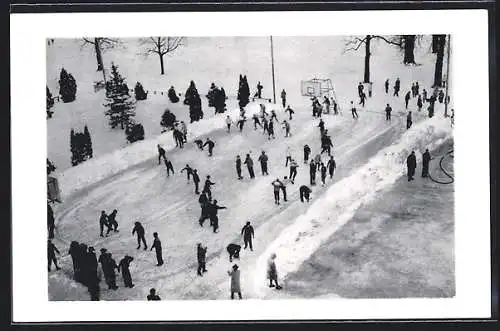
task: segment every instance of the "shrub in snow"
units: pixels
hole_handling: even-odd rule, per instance
[[[176,118],[175,114],[174,114],[168,109],[166,109],[162,116],[161,120],[160,125],[166,129],[173,129]]]
[[[46,106],[47,118],[51,118],[54,112],[49,110],[53,107],[54,103],[54,100],[50,91],[48,87],[46,87]]]
[[[179,97],[177,95],[173,86],[172,85],[168,91],[168,96],[169,100],[173,103],[177,103],[179,101]]]
[[[134,90],[135,94],[136,101],[137,100],[143,100],[147,99],[147,92],[145,92],[143,87],[141,83],[139,82],[137,82]]]
[[[84,143],[85,141],[84,147],[84,151],[87,159],[91,158],[93,157],[93,153],[92,144],[90,133],[87,126],[85,124],[84,133],[85,138]]]
[[[199,120],[203,118],[203,114],[200,96],[196,88],[194,81],[190,81],[190,85],[186,91],[185,96],[184,104],[189,105],[190,111],[190,117],[191,123]]]
[[[237,99],[239,100],[239,106],[241,107],[245,107],[249,102],[250,91],[246,75],[244,76],[240,75],[239,82],[239,86]]]
[[[104,113],[109,117],[109,123],[112,129],[120,125],[121,130],[128,126],[135,115],[135,103],[129,95],[128,87],[124,80],[118,72],[118,67],[112,64],[112,77],[106,84],[106,96],[108,103],[105,104],[108,110]]]
[[[85,126],[84,132],[75,132],[72,128],[70,135],[70,149],[72,154],[71,158],[71,162],[72,166],[77,165],[82,162],[93,157],[92,144],[90,134],[88,130],[87,126]]]
[[[144,140],[144,129],[142,124],[138,123],[127,126],[125,133],[126,133],[126,139],[131,143],[136,142],[134,141]]]
[[[66,103],[74,101],[76,97],[77,88],[76,81],[72,75],[67,73],[67,71],[63,68],[61,71],[60,75],[59,84],[60,89],[59,94],[61,95],[62,101]]]

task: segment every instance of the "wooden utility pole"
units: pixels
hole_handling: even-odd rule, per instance
[[[273,92],[273,101],[276,105],[276,101],[275,84],[275,79],[274,66],[274,62],[273,45],[273,40],[271,35],[270,37],[271,57],[272,71]]]
[[[446,83],[446,87],[445,92],[446,90],[445,97],[445,111],[444,116],[447,117],[448,117],[448,94],[450,79],[449,71],[450,65],[450,57],[451,39],[451,35],[448,35],[448,39],[447,58],[447,64]]]

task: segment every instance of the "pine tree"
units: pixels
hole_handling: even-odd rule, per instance
[[[176,118],[175,114],[174,114],[168,109],[166,109],[162,115],[160,125],[166,129],[173,129]]]
[[[48,87],[46,85],[46,107],[47,117],[50,118],[52,117],[53,113],[54,112],[49,110],[54,106],[54,100],[50,91]]]
[[[66,103],[74,101],[76,97],[77,88],[76,81],[72,75],[67,73],[67,72],[63,67],[60,74],[59,84],[60,88],[59,94],[61,95],[62,100]]]
[[[70,149],[72,154],[71,158],[71,162],[72,166],[74,166],[78,164],[78,152],[76,142],[76,137],[75,133],[73,129],[71,129],[70,136]]]
[[[249,102],[250,90],[246,76],[244,76],[240,75],[240,79],[239,86],[238,94],[239,106],[241,107],[245,107]]]
[[[93,157],[93,153],[91,137],[87,126],[85,125],[84,131],[85,141],[85,155],[87,159],[89,159]]]
[[[131,143],[136,142],[134,141],[144,140],[144,129],[142,124],[138,123],[135,123],[128,125],[125,132],[126,134],[126,139]]]
[[[186,91],[185,96],[184,104],[189,105],[190,111],[190,115],[191,123],[199,120],[203,118],[203,114],[201,100],[200,96],[196,88],[194,81],[190,81],[190,85]]]
[[[106,88],[106,95],[108,102],[105,106],[109,108],[105,113],[109,118],[109,123],[112,128],[116,128],[119,124],[122,130],[129,125],[135,115],[135,103],[129,95],[129,91],[127,86],[120,74],[119,74],[117,66],[112,63],[112,77],[108,82]]]
[[[134,90],[135,94],[136,101],[137,100],[145,100],[147,97],[147,93],[145,92],[143,87],[141,83],[139,82],[137,82]]]

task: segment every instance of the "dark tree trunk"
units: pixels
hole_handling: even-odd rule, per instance
[[[415,42],[416,36],[414,35],[405,35],[403,36],[404,48],[404,64],[415,64],[414,50],[415,46]]]
[[[432,35],[432,52],[433,54],[437,53],[438,45],[438,43],[439,35]]]
[[[369,83],[370,81],[370,47],[371,35],[367,35],[366,37],[365,46],[365,57],[364,76],[364,83]]]
[[[160,59],[161,71],[161,75],[164,75],[164,65],[163,54],[159,54]]]
[[[103,69],[103,64],[101,52],[100,45],[100,38],[95,38],[94,41],[95,50],[96,54],[97,64],[97,71],[102,71]]]
[[[438,36],[437,43],[437,47],[436,52],[437,50],[435,69],[434,80],[433,87],[438,87],[442,85],[442,76],[443,64],[444,52],[446,40],[446,35],[436,35]]]

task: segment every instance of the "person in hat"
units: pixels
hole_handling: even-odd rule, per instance
[[[159,301],[162,299],[156,294],[156,290],[153,288],[150,289],[150,293],[147,297],[147,300],[150,301]]]
[[[238,294],[240,300],[242,299],[240,281],[240,271],[237,264],[234,264],[231,271],[228,271],[228,274],[231,278],[231,289],[230,287],[231,293],[231,299],[234,299],[234,293]]]
[[[163,265],[162,250],[161,242],[158,236],[158,233],[156,232],[153,233],[154,239],[153,244],[150,250],[151,251],[155,248],[157,260],[157,266],[159,266]]]
[[[140,222],[134,222],[135,225],[133,229],[132,234],[133,236],[136,232],[137,234],[137,240],[138,244],[137,248],[138,250],[141,246],[141,240],[144,245],[144,250],[147,250],[147,246],[145,238],[145,232],[144,228]]]

